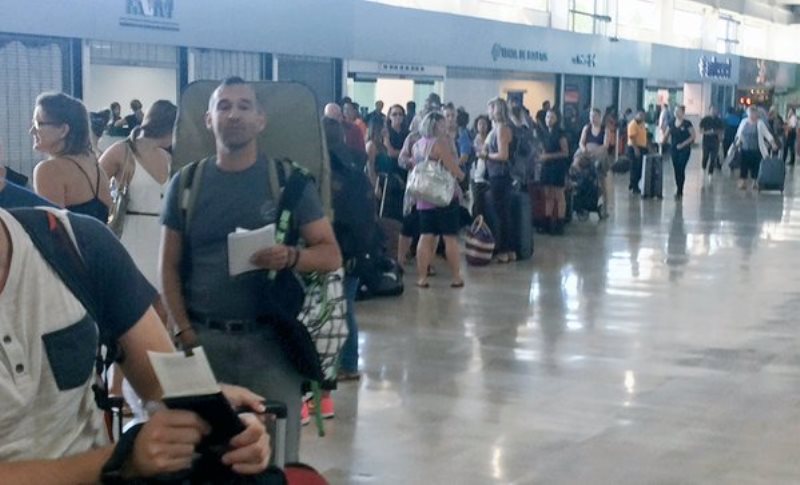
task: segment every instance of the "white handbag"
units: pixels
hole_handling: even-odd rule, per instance
[[[415,200],[427,202],[437,207],[447,207],[452,201],[456,192],[456,179],[444,166],[440,161],[430,159],[430,146],[425,160],[417,164],[409,175],[406,189],[407,195]]]

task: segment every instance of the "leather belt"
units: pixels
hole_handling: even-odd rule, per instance
[[[189,314],[193,323],[210,329],[220,331],[227,334],[252,333],[257,331],[263,328],[264,325],[254,320],[244,319],[221,319],[205,317],[194,314]]]

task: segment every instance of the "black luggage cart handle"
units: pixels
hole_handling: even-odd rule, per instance
[[[279,468],[283,469],[286,461],[286,445],[287,423],[288,412],[286,404],[279,401],[267,400],[263,402],[266,410],[261,414],[267,414],[275,416],[275,420],[272,441],[273,458],[271,464]],[[248,413],[253,411],[251,409],[240,407],[237,411],[239,413]]]

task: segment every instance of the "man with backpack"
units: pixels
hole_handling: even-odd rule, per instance
[[[202,344],[218,379],[248,387],[270,399],[285,402],[287,406],[286,462],[298,461],[300,430],[301,389],[305,379],[294,360],[297,342],[288,340],[285,332],[298,328],[297,315],[303,303],[302,286],[298,302],[296,273],[331,272],[341,267],[341,257],[331,224],[324,214],[315,183],[298,169],[285,174],[282,165],[259,154],[257,137],[267,127],[265,108],[257,97],[254,87],[240,78],[230,78],[223,81],[210,97],[206,121],[207,128],[215,135],[216,155],[185,167],[170,181],[162,214],[161,274],[164,294],[176,338],[186,349]],[[284,220],[286,211],[290,214],[289,224],[292,236],[254,254],[250,261],[257,269],[235,277],[228,276],[228,236],[239,228],[253,230]]]
[[[341,249],[345,269],[344,290],[347,303],[347,313],[348,335],[343,348],[339,368],[338,381],[358,380],[358,328],[354,307],[356,296],[358,292],[360,272],[367,263],[366,259],[377,254],[369,254],[374,246],[377,223],[375,219],[376,209],[372,184],[357,161],[354,152],[344,144],[344,130],[340,121],[325,117],[322,121],[330,159],[332,178],[332,196],[335,216],[334,231],[338,243]]]
[[[51,209],[0,209],[0,356],[0,479],[0,483],[112,483],[179,472],[191,467],[197,446],[211,428],[194,412],[164,409],[154,412],[147,423],[136,425],[124,433],[116,445],[109,445],[101,413],[92,396],[99,344],[119,347],[120,365],[142,398],[160,400],[161,390],[148,359],[147,351],[173,352],[170,338],[151,304],[157,296],[112,232],[94,219]],[[237,474],[257,474],[265,470],[269,456],[269,442],[263,425],[253,416],[242,416],[247,429],[232,440],[221,461]],[[241,388],[227,387],[222,390],[232,404],[263,412],[262,398]]]

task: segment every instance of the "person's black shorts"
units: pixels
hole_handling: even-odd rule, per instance
[[[542,163],[541,178],[540,180],[542,185],[554,187],[564,187],[568,170],[570,165],[568,160],[550,160]]]
[[[418,237],[420,233],[420,223],[419,214],[416,208],[412,208],[411,212],[407,215],[403,217],[402,224],[401,235],[412,239]]]
[[[460,229],[460,211],[458,202],[453,202],[447,207],[418,211],[420,231],[421,234],[433,235],[452,236],[457,235]]]

